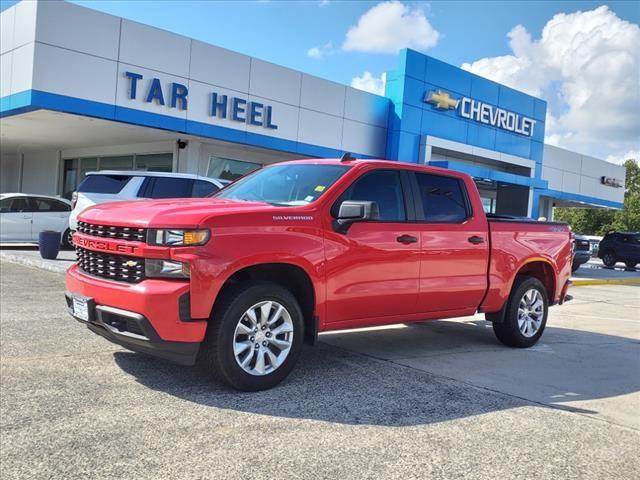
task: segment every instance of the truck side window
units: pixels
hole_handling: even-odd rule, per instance
[[[373,172],[367,173],[355,181],[341,197],[339,203],[345,200],[366,201],[373,201],[377,203],[380,215],[380,221],[389,222],[401,222],[406,221],[406,214],[402,187],[399,172],[391,170],[378,170]]]
[[[417,180],[424,213],[424,221],[429,222],[437,222],[458,223],[463,221],[469,216],[469,212],[462,184],[460,180],[456,178],[446,176],[429,174],[416,173],[415,175]]]

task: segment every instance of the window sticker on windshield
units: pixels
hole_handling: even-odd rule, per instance
[[[314,190],[317,192],[323,192],[326,188],[326,186],[322,185],[317,185]]]
[[[312,195],[308,195],[310,196],[305,197],[305,201],[308,202],[309,202],[313,201],[314,197]]]

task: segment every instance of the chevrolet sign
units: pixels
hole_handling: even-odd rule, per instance
[[[524,116],[468,97],[462,97],[458,99],[452,98],[449,93],[438,90],[438,91],[429,91],[425,97],[424,102],[432,104],[436,108],[442,110],[447,110],[452,109],[456,110],[461,117],[530,137],[533,137],[536,120]]]

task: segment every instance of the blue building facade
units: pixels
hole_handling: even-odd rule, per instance
[[[547,182],[541,179],[544,144],[546,102],[412,50],[403,50],[400,54],[398,70],[388,72],[385,94],[391,101],[386,156],[403,161],[427,164],[464,171],[477,178],[504,188],[510,185],[530,190],[531,203],[526,213],[522,210],[503,213],[539,215],[537,192],[547,188]],[[429,155],[428,137],[448,141],[438,143],[450,146],[458,144],[447,157]],[[507,168],[495,169],[496,163],[501,163]],[[464,145],[476,149],[459,148]],[[488,155],[483,163],[482,154]],[[456,149],[460,158],[456,158]],[[508,168],[514,162],[514,168]]]

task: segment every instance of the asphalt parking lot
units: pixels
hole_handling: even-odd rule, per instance
[[[0,388],[0,462],[2,478],[188,478],[625,478],[640,479],[640,287],[616,285],[573,288],[574,301],[552,309],[547,331],[538,345],[530,350],[513,350],[499,345],[482,317],[322,335],[320,345],[306,349],[299,365],[286,382],[271,391],[241,394],[212,381],[197,369],[177,366],[128,352],[107,342],[67,316],[63,296],[63,275],[1,262]]]

